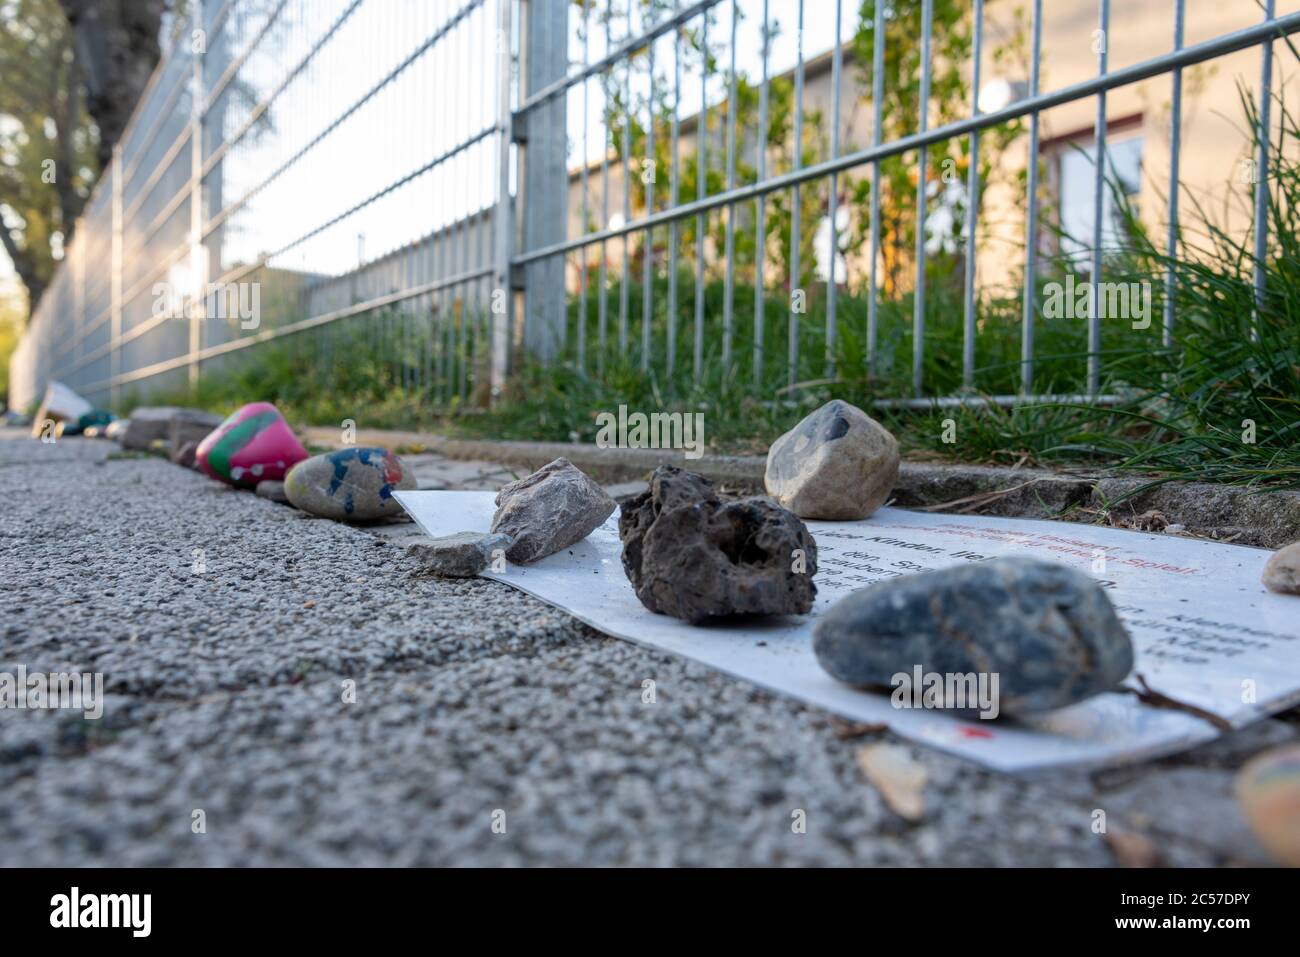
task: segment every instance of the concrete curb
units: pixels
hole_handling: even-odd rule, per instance
[[[900,507],[957,513],[1115,524],[1160,532],[1166,524],[1184,526],[1186,534],[1273,549],[1300,539],[1300,492],[1260,492],[1240,487],[1204,483],[1168,482],[1145,489],[1154,479],[1096,471],[1073,473],[962,464],[903,462],[891,503]],[[642,481],[659,465],[675,465],[698,472],[728,490],[752,493],[763,491],[764,456],[707,455],[690,461],[679,450],[609,449],[578,443],[502,441],[452,438],[433,434],[386,430],[358,430],[356,444],[420,449],[455,459],[485,460],[532,471],[561,456],[603,483]],[[307,428],[303,436],[310,443],[331,448],[342,444],[338,428]]]

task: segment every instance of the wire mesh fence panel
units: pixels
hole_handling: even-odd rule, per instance
[[[660,395],[702,403],[723,394],[789,401],[812,389],[853,381],[882,404],[913,406],[1025,402],[1044,396],[1114,402],[1110,356],[1166,347],[1177,320],[1169,290],[1174,270],[1161,265],[1134,276],[1129,254],[1145,234],[1165,236],[1170,259],[1178,248],[1179,187],[1189,167],[1182,156],[1184,73],[1200,70],[1203,100],[1229,104],[1241,95],[1265,105],[1280,83],[1269,51],[1300,27],[1300,11],[1268,3],[1255,10],[1196,10],[1196,40],[1188,43],[1185,0],[1143,0],[1121,7],[1106,0],[988,5],[982,0],[898,0],[852,4],[798,0],[641,0],[589,4],[531,0],[521,43],[531,59],[553,57],[554,35],[568,36],[567,48],[543,80],[526,76],[512,129],[529,165],[556,167],[533,132],[540,122],[569,130],[563,173],[525,180],[522,206],[526,219],[556,192],[567,198],[563,235],[525,232],[510,260],[525,309],[524,335],[565,344],[559,360],[614,387],[636,372]],[[1254,235],[1259,264],[1268,256],[1268,109],[1259,126],[1223,146],[1258,158],[1246,197],[1254,212],[1238,226]],[[1231,191],[1229,158],[1200,161],[1192,185],[1202,195]],[[1056,313],[1057,287],[1084,290],[1064,324]],[[1229,76],[1255,73],[1254,83],[1204,82],[1220,68]],[[1153,295],[1159,319],[1151,325],[1145,301]],[[561,297],[565,310],[541,308]]]
[[[499,168],[507,124],[500,111],[499,32],[512,22],[512,0],[278,0],[271,2],[192,0],[165,30],[161,61],[92,196],[51,289],[38,305],[16,363],[25,369],[14,389],[14,405],[26,404],[53,378],[103,405],[196,389],[210,370],[236,368],[222,359],[244,353],[244,366],[260,362],[285,364],[322,392],[334,390],[333,379],[358,362],[383,365],[374,378],[413,407],[487,401],[491,371],[485,335],[470,330],[490,325],[484,281],[501,272],[497,224]]]
[[[1045,394],[1108,402],[1118,387],[1110,356],[1170,346],[1177,326],[1175,261],[1191,254],[1180,224],[1189,205],[1222,186],[1255,253],[1252,283],[1257,308],[1266,301],[1271,141],[1289,82],[1271,52],[1300,28],[1300,1],[1190,7],[1184,0],[1012,0],[825,0],[193,0],[165,25],[162,58],[14,355],[11,405],[26,405],[54,378],[103,405],[203,388],[211,372],[271,362],[292,370],[304,393],[338,394],[363,379],[372,399],[438,412],[489,404],[528,365],[561,365],[592,382],[648,381],[665,398],[700,402],[719,395],[783,401],[850,381],[880,404],[1015,404]],[[1186,149],[1188,116],[1221,113],[1241,98],[1253,103],[1254,127]],[[1160,254],[1135,275],[1126,251],[1146,235]]]

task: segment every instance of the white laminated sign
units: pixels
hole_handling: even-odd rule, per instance
[[[888,692],[865,691],[840,684],[822,670],[811,649],[815,617],[852,591],[889,578],[1004,555],[1034,555],[1085,571],[1102,583],[1134,640],[1137,664],[1126,685],[1136,687],[1139,673],[1155,692],[1240,726],[1300,702],[1300,597],[1271,594],[1259,582],[1268,551],[1207,541],[1058,522],[933,514],[884,507],[866,521],[806,522],[817,543],[816,604],[810,615],[697,626],[647,611],[639,602],[622,568],[616,513],[584,541],[535,563],[484,574],[525,591],[606,633],[683,656],[858,722],[886,724],[898,734],[1003,771],[1117,763],[1164,754],[1211,739],[1220,733],[1210,721],[1186,710],[1156,708],[1125,692],[1106,693],[1074,706],[1024,720],[964,718],[947,711],[895,707]],[[404,491],[394,495],[429,536],[488,530],[494,510],[492,492]]]

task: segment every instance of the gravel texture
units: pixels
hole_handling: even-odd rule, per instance
[[[1194,755],[1114,775],[1012,779],[909,745],[928,775],[923,818],[911,825],[888,808],[857,767],[855,749],[889,734],[848,736],[824,714],[696,665],[607,637],[500,583],[427,577],[391,536],[314,518],[154,458],[124,457],[106,440],[64,439],[47,446],[6,429],[0,439],[0,671],[102,671],[109,695],[99,722],[70,711],[0,711],[0,865],[563,865],[915,865],[1107,865],[1116,861],[1107,837],[1092,832],[1093,809],[1110,807],[1112,827],[1149,836],[1169,864],[1217,864],[1258,857],[1222,784],[1261,744],[1295,740],[1300,724],[1276,720]],[[1201,809],[1177,781],[1160,787],[1160,776],[1187,773],[1213,780]],[[461,462],[431,483],[473,488]],[[511,479],[510,471],[484,465],[479,472],[493,488]],[[192,832],[196,810],[204,811],[206,833]],[[805,813],[806,833],[792,832],[797,810]],[[1178,803],[1180,815],[1164,815],[1161,801]]]

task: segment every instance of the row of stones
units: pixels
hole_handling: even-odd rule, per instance
[[[817,543],[802,519],[845,520],[866,518],[887,499],[897,478],[899,459],[894,436],[859,409],[837,399],[813,413],[770,447],[765,478],[768,497],[725,498],[702,476],[671,467],[657,469],[646,491],[624,503],[619,518],[623,568],[639,600],[649,610],[700,625],[737,615],[805,614],[816,597]],[[925,673],[998,673],[1001,711],[1018,716],[1064,707],[1117,687],[1134,666],[1132,644],[1102,587],[1081,572],[1035,559],[1008,557],[881,582],[844,598],[819,620],[812,648],[822,668],[842,683],[865,689],[888,688],[892,676],[920,666]],[[212,477],[246,489],[282,481],[289,503],[315,514],[348,521],[372,520],[400,512],[391,491],[416,486],[398,457],[385,449],[349,448],[310,458],[278,411],[268,403],[253,403],[218,424],[194,449],[194,466]],[[415,547],[414,552],[438,575],[478,575],[498,553],[518,564],[532,563],[576,544],[605,522],[617,506],[602,487],[563,458],[500,490],[489,534],[464,532]],[[1266,846],[1282,860],[1300,864],[1295,808],[1300,752],[1292,749],[1263,756],[1243,770],[1238,792],[1244,811]],[[171,441],[180,440],[173,417]]]

